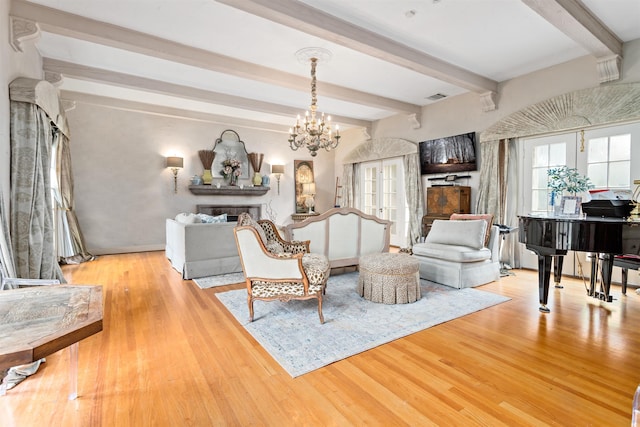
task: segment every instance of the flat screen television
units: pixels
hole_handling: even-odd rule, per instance
[[[421,171],[421,175],[431,174],[473,171],[477,170],[475,146],[476,137],[474,132],[430,140],[419,142]]]

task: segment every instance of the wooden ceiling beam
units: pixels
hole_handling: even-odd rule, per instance
[[[197,48],[88,18],[20,0],[12,0],[10,15],[36,22],[41,31],[48,32],[150,56],[170,61],[278,86],[307,92],[310,78],[289,73]],[[324,82],[322,86],[323,96],[381,109],[398,113],[421,114],[421,106]]]
[[[477,93],[497,92],[497,82],[485,77],[444,61],[341,19],[295,0],[216,0],[219,2],[249,13],[321,38],[377,58]]]
[[[272,103],[181,85],[166,82],[98,68],[86,66],[48,58],[43,58],[43,68],[46,73],[56,73],[66,77],[107,84],[166,95],[248,110],[294,118],[300,112],[298,108]],[[347,117],[333,114],[333,122],[360,127],[371,127],[370,121]]]

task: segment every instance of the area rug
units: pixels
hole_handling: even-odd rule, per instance
[[[316,300],[281,302],[275,302],[254,301],[254,322],[250,322],[245,289],[215,294],[238,321],[271,355],[293,378],[299,376],[337,361],[433,326],[486,308],[510,300],[504,296],[469,288],[460,290],[425,281],[421,282],[422,298],[414,303],[406,304],[388,305],[370,302],[360,297],[356,292],[358,273],[349,273],[330,277],[323,303],[324,324],[319,323]]]
[[[232,284],[242,283],[245,281],[244,274],[241,272],[237,273],[231,273],[214,276],[205,277],[192,279],[196,284],[199,288],[204,289]]]

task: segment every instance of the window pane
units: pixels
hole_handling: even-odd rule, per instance
[[[547,211],[547,190],[532,190],[532,211]]]
[[[543,145],[534,147],[533,160],[533,166],[536,167],[544,166],[548,166],[549,159],[548,155],[549,151],[547,145]]]
[[[607,188],[607,163],[597,163],[588,165],[588,171],[587,175],[590,179],[593,185],[597,188]]]
[[[611,136],[610,150],[609,161],[630,160],[630,150],[631,134],[624,134],[624,135]]]
[[[629,188],[630,178],[630,161],[623,161],[621,162],[610,162],[610,168],[609,181],[608,186],[611,188]]]
[[[549,159],[548,166],[560,166],[566,164],[566,143],[558,143],[554,144],[549,144]]]
[[[608,138],[605,137],[603,138],[590,139],[588,142],[588,162],[591,163],[599,162],[603,162],[607,161],[608,157]]]
[[[532,189],[547,189],[547,184],[548,179],[547,170],[549,169],[543,168],[535,168],[532,172]]]

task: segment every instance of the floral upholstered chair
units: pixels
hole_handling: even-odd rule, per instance
[[[309,242],[287,242],[282,239],[269,241],[263,227],[255,221],[247,214],[241,214],[238,219],[238,225],[234,230],[238,251],[241,261],[247,287],[250,322],[254,319],[253,301],[258,300],[270,301],[277,300],[285,302],[296,300],[317,299],[320,322],[324,324],[324,318],[322,312],[322,298],[330,272],[328,260],[324,255],[307,253]],[[296,250],[297,252],[285,252],[284,248]],[[306,251],[300,249],[306,246]]]

